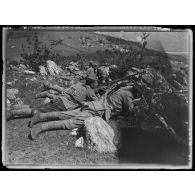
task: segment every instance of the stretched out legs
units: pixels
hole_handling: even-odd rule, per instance
[[[54,99],[50,102],[44,105],[40,105],[38,109],[40,112],[46,113],[48,112],[65,111],[67,110],[62,100],[60,99],[62,98],[56,98]]]
[[[59,112],[55,112],[39,113],[41,112],[36,113],[30,122],[30,127],[34,127],[32,126],[39,122],[46,121],[63,120],[72,119],[70,118],[77,117],[79,115],[81,115],[81,113],[80,109],[75,109],[75,110]]]
[[[70,111],[62,113],[65,120],[62,120],[62,118],[58,116],[58,118],[61,118],[61,121],[55,121],[44,123],[41,126],[41,128],[35,128],[31,129],[30,136],[31,139],[33,139],[40,133],[44,131],[51,130],[55,130],[59,129],[70,130],[75,128],[79,128],[83,126],[85,120],[90,117],[95,115],[94,114],[92,111],[90,111],[86,110],[82,112],[81,113],[79,109],[77,109],[73,111],[74,112]],[[49,116],[48,114],[47,119],[50,118],[50,119],[54,116]],[[46,117],[45,113],[42,117],[44,116],[46,119]]]

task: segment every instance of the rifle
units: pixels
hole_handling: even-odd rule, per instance
[[[73,80],[72,79],[66,76],[62,76],[56,75],[57,80],[58,79],[61,79],[69,81]]]
[[[132,76],[133,77],[137,75],[143,74],[146,72],[139,73],[137,72],[131,75],[128,75],[123,77],[107,83],[110,85],[111,85],[115,83],[117,83],[121,81],[128,80],[132,80]]]
[[[112,81],[108,82],[107,85],[103,85],[98,87],[93,90],[96,92],[97,92],[101,89],[105,91],[106,89],[110,89],[111,88],[115,89],[115,91],[121,87],[123,87],[128,85],[132,85],[134,84],[134,80],[133,82],[130,83],[130,81],[132,81],[132,78],[137,75],[139,75],[140,78],[140,75],[145,74],[145,71],[142,72],[137,72],[131,75],[128,75]],[[122,80],[124,82],[121,82]],[[120,81],[121,83],[119,84]],[[115,84],[117,85],[114,85]]]
[[[164,92],[154,93],[154,95],[160,95],[171,94],[175,94],[180,95],[181,94],[185,94],[189,92],[188,90],[178,90],[178,91]]]
[[[71,73],[77,76],[79,76],[83,79],[85,79],[86,76],[84,75],[82,75],[71,70],[69,70]]]

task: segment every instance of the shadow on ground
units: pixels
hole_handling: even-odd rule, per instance
[[[165,131],[146,131],[139,129],[134,128],[128,129],[130,128],[123,128],[121,134],[121,146],[118,151],[119,163],[137,163],[167,165],[188,165],[188,147],[182,144],[177,142]]]

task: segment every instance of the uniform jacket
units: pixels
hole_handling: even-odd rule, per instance
[[[109,96],[108,97],[107,99],[109,104],[111,104],[113,108],[112,115],[116,115],[124,111],[125,112],[132,112],[133,110],[133,95],[131,91],[122,89],[119,89],[119,90]]]
[[[67,109],[73,109],[78,106],[78,102],[82,102],[91,101],[97,101],[98,99],[93,90],[92,90],[90,86],[80,83],[77,84],[72,86],[61,96],[60,97],[64,104]]]
[[[123,111],[130,112],[134,111],[133,110],[133,95],[131,91],[122,89],[120,89],[117,91],[109,96],[109,95],[102,98],[101,100],[97,101],[86,102],[86,103],[89,107],[89,109],[97,111],[104,111],[105,115],[105,119],[108,120],[110,119],[111,115],[117,115]]]

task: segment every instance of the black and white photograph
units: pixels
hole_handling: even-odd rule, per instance
[[[192,48],[193,38],[191,29],[183,29],[142,26],[118,26],[114,27],[102,26],[93,27],[79,26],[52,26],[48,27],[36,26],[22,26],[18,27],[3,27],[3,81],[2,90],[3,94],[2,103],[2,164],[9,169],[19,168],[24,169],[133,169],[192,169],[192,56],[193,52]]]

